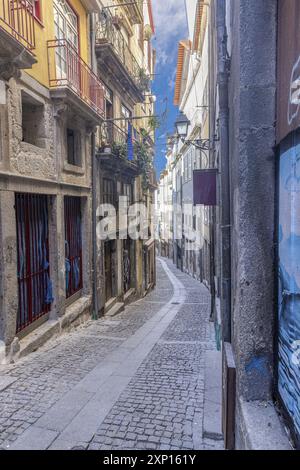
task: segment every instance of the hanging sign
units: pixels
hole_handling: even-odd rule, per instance
[[[207,170],[194,170],[193,175],[193,189],[194,205],[217,206],[217,169],[209,169]]]

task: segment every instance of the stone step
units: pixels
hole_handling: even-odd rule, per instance
[[[117,302],[105,313],[105,317],[113,317],[120,313],[120,312],[124,310],[125,306],[126,305],[122,302]]]

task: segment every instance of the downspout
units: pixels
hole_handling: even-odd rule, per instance
[[[226,9],[226,0],[217,0],[216,16],[217,28],[217,42],[218,46],[217,61],[217,82],[219,93],[219,127],[221,156],[220,160],[221,182],[220,199],[221,197],[221,306],[222,328],[222,337],[225,342],[231,342],[231,241],[231,209],[230,204],[231,200],[230,191],[229,130],[229,107],[228,103],[229,81],[229,62],[227,48]]]
[[[210,142],[209,161],[209,168],[215,168],[215,146],[214,137],[215,133],[213,128],[211,119],[212,119],[211,93],[212,79],[212,36],[213,32],[212,25],[212,7],[211,3],[206,4],[208,11],[207,19],[208,35],[208,103],[206,103],[208,106],[208,124],[209,128],[208,133]],[[211,308],[210,317],[212,321],[214,319],[215,311],[215,242],[215,238],[214,234],[215,226],[215,208],[213,207],[211,208],[210,227],[210,278],[211,300]]]
[[[91,167],[92,175],[92,252],[93,250],[92,257],[92,273],[93,295],[93,309],[92,316],[93,320],[97,320],[99,315],[98,296],[97,288],[98,286],[97,254],[97,234],[96,236],[97,220],[96,216],[97,208],[97,172],[96,149],[96,143],[95,132],[93,129],[91,136],[91,159],[92,163]],[[90,16],[90,36],[91,52],[90,50],[91,58],[91,68],[97,76],[97,64],[95,54],[95,15],[92,13]]]

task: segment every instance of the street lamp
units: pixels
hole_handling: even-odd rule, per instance
[[[192,145],[198,149],[202,151],[208,151],[212,150],[212,144],[218,140],[215,137],[212,143],[211,139],[205,139],[187,140],[186,138],[188,134],[188,130],[191,123],[185,114],[181,110],[175,122],[176,132],[177,138],[181,140],[183,144],[187,144]]]
[[[183,112],[184,111],[180,111],[180,113],[177,118],[175,124],[177,135],[184,141],[188,134],[188,130],[190,123],[189,119],[187,117]]]

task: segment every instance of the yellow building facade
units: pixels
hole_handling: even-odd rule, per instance
[[[49,337],[91,316],[95,318],[112,308],[122,309],[125,303],[141,295],[154,281],[143,283],[147,250],[142,241],[116,240],[107,244],[96,239],[97,207],[108,199],[114,204],[120,195],[127,195],[131,202],[140,201],[151,189],[151,184],[143,188],[139,149],[145,144],[140,134],[154,113],[154,102],[151,98],[150,80],[154,65],[150,41],[154,30],[150,1],[134,3],[90,0],[5,0],[0,5],[0,260],[0,363],[22,355],[35,349]],[[129,148],[129,140],[134,151],[131,159]],[[124,7],[111,7],[115,4],[124,3]],[[153,142],[147,145],[148,151]]]

